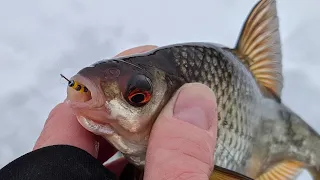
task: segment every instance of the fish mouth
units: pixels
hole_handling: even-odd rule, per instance
[[[68,93],[66,103],[70,106],[74,113],[78,121],[84,128],[93,133],[99,135],[104,135],[111,134],[114,132],[111,124],[116,122],[110,118],[111,110],[105,106],[107,99],[104,94],[98,79],[90,79],[78,74],[69,79],[75,81],[80,84],[86,87],[89,90],[86,92],[79,92],[72,88],[68,87]]]
[[[85,86],[88,90],[88,92],[79,92],[69,87],[68,86],[68,90],[67,94],[68,94],[67,100],[68,98],[68,103],[74,108],[87,108],[91,109],[96,108],[102,108],[106,100],[105,96],[103,94],[102,88],[98,85],[100,84],[98,80],[92,80],[78,74],[69,79],[73,80]]]

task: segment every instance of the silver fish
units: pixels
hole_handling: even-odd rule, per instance
[[[300,117],[288,107],[281,102],[281,92],[283,87],[282,64],[282,54],[276,0],[260,0],[251,11],[244,24],[235,48],[230,48],[219,44],[198,42],[181,43],[164,46],[144,53],[102,60],[82,69],[71,79],[87,87],[89,91],[85,94],[68,87],[68,95],[69,103],[82,126],[93,133],[102,136],[116,148],[133,164],[138,168],[143,169],[145,162],[145,157],[149,134],[153,124],[159,113],[178,88],[186,83],[195,82],[200,82],[210,87],[217,97],[218,113],[218,137],[216,149],[214,156],[216,166],[231,172],[238,173],[253,179],[295,179],[303,169],[308,169],[315,179],[320,179],[320,135]],[[228,179],[228,173],[218,173],[219,168],[215,168],[210,179]]]

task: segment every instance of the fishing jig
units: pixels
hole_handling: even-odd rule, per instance
[[[88,92],[87,86],[86,88],[84,85],[82,85],[76,81],[72,80],[70,80],[64,76],[65,75],[60,74],[61,77],[68,81],[68,86],[76,90],[76,91],[83,92]]]

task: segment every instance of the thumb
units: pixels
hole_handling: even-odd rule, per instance
[[[148,147],[146,159],[146,163],[144,179],[149,180],[171,179],[174,180],[180,179],[197,180],[208,180],[213,169],[214,163],[213,155],[216,143],[217,123],[216,99],[211,89],[204,85],[197,83],[193,83],[182,86],[162,111],[155,123],[152,130]]]

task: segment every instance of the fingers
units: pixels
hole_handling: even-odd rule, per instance
[[[35,150],[47,146],[64,144],[62,145],[69,145],[77,147],[82,149],[86,151],[96,158],[98,157],[98,152],[99,148],[105,151],[101,159],[102,163],[103,162],[110,158],[116,151],[114,149],[111,145],[101,140],[96,138],[97,137],[82,127],[78,122],[72,111],[68,105],[64,103],[60,103],[51,112],[37,141],[33,149]]]
[[[42,147],[51,145],[60,144],[66,144],[75,146],[83,149],[93,155],[94,157],[98,157],[98,147],[102,148],[102,153],[99,153],[99,158],[101,161],[105,161],[113,155],[115,151],[105,140],[100,137],[98,137],[83,128],[78,122],[71,109],[67,104],[61,103],[54,108],[50,113],[43,130],[34,147],[34,149],[38,149]],[[117,55],[118,56],[144,52],[152,49],[157,47],[151,45],[147,45],[126,50]]]
[[[33,149],[34,150],[47,146],[63,144],[64,145],[69,145],[77,147],[82,149],[86,151],[94,157],[98,159],[102,164],[106,161],[116,153],[115,148],[110,145],[106,140],[99,136],[97,136],[88,131],[80,125],[73,113],[71,108],[65,103],[61,103],[56,106],[51,112],[37,141]],[[146,45],[129,49],[118,54],[116,57],[120,56],[124,56],[138,53],[142,53],[153,49],[157,47],[152,45]],[[117,164],[113,164],[111,167],[115,168]],[[120,163],[118,164],[121,170]]]
[[[77,121],[76,117],[73,115],[71,110],[67,104],[61,103],[56,106],[52,111],[49,116],[39,137],[33,149],[38,149],[45,146],[60,144],[72,145],[80,148],[88,152],[96,157],[97,155],[97,150],[94,148],[98,146],[97,145],[93,135],[85,130],[81,126]]]
[[[175,179],[202,180],[207,180],[210,175],[214,165],[213,156],[216,143],[217,124],[216,101],[213,91],[204,85],[195,83],[183,86],[170,101],[163,110],[154,124],[151,134],[147,152],[145,175],[145,180]]]

